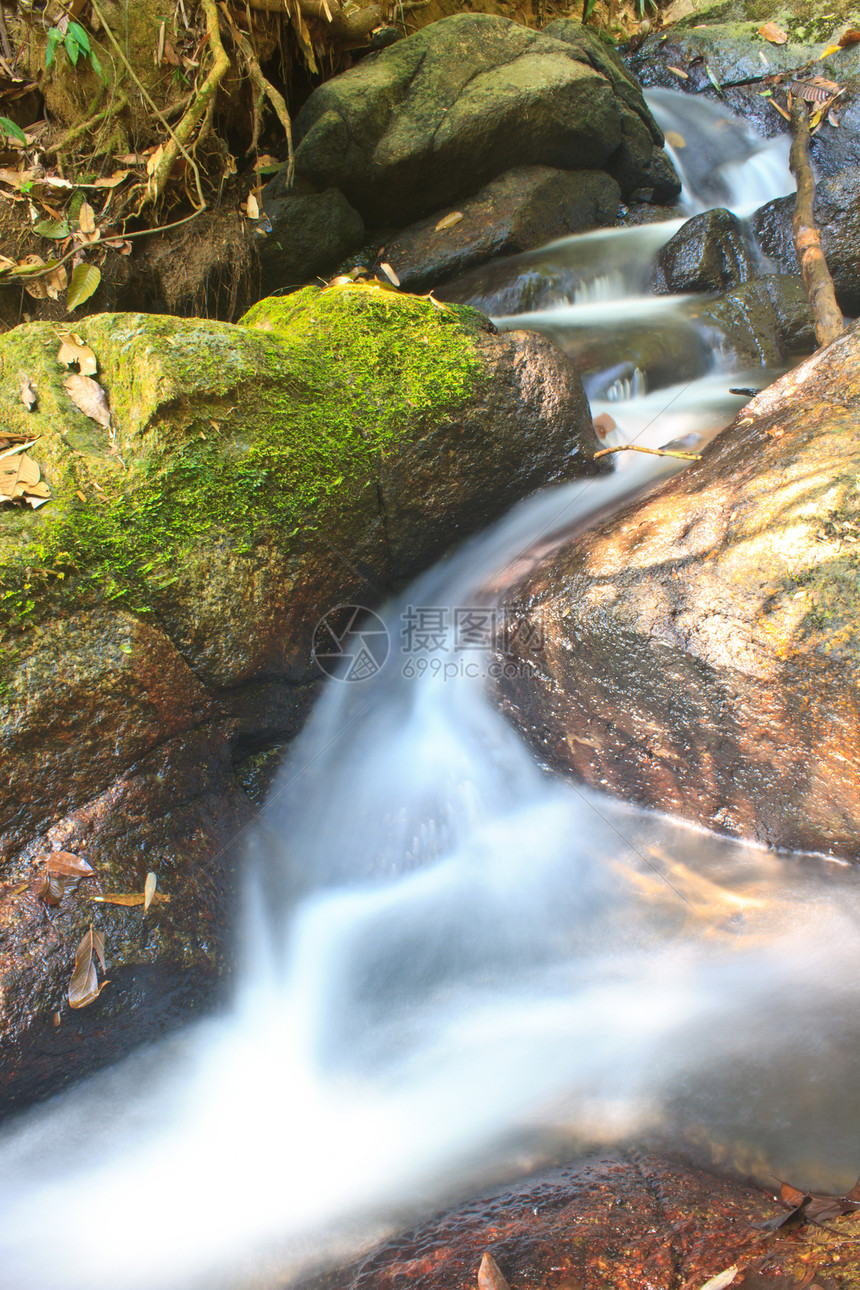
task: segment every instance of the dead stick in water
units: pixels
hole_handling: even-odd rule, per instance
[[[666,449],[652,449],[630,444],[598,450],[594,455],[594,460],[609,454],[624,451],[632,451],[665,457],[669,457],[693,461],[701,459],[701,454],[696,454]]]
[[[798,260],[808,295],[814,321],[815,335],[819,346],[827,345],[844,331],[844,320],[836,299],[834,286],[821,245],[821,236],[814,217],[815,183],[808,155],[809,127],[807,108],[804,99],[796,98],[791,113],[791,123],[794,136],[790,152],[790,168],[796,179],[797,191],[793,221],[793,235]]]

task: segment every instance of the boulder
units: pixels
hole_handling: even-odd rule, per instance
[[[659,201],[675,196],[680,189],[671,167],[656,161],[664,141],[635,84],[618,60],[593,33],[573,24],[577,39],[537,33],[504,18],[465,13],[436,22],[315,89],[296,119],[296,173],[318,188],[338,187],[369,224],[406,224],[442,208],[515,166],[544,165],[566,169],[605,169],[616,176],[625,193],[644,187]]]
[[[855,317],[860,311],[860,166],[853,166],[842,173],[820,181],[816,187],[815,216],[821,232],[822,248],[835,286],[838,302],[845,313]],[[787,197],[771,201],[757,211],[753,221],[754,232],[763,254],[770,258],[781,273],[799,273],[792,231],[794,199]]]
[[[20,1103],[152,1036],[202,1001],[229,967],[224,927],[235,920],[234,861],[254,811],[243,789],[249,755],[296,732],[321,675],[310,654],[314,624],[343,601],[371,605],[459,538],[473,532],[537,486],[589,469],[596,444],[582,386],[562,355],[533,334],[499,336],[479,314],[365,284],[263,300],[239,325],[142,315],[92,316],[79,325],[110,404],[109,426],[80,411],[65,387],[55,329],[40,323],[14,329],[0,339],[2,435],[25,434],[51,495],[43,506],[0,506],[0,743],[5,785],[0,804],[0,1102]],[[70,1013],[66,995],[78,944],[91,923],[105,934],[109,985],[89,1007]],[[61,851],[95,870],[48,905],[42,882]],[[145,915],[140,907],[94,901],[100,894],[141,895],[148,872],[158,875],[157,900]],[[33,382],[39,403],[29,412],[19,397],[23,379]]]
[[[749,281],[731,291],[700,303],[688,302],[687,312],[706,332],[710,343],[715,343],[736,368],[753,367],[777,368],[811,352],[815,345],[813,319],[805,286],[799,274],[769,274]]]
[[[315,277],[333,271],[339,262],[361,245],[365,233],[363,220],[336,188],[318,193],[285,188],[281,174],[263,189],[263,209],[272,228],[259,237],[257,245],[260,268],[260,294],[266,296],[284,287],[304,284]]]
[[[516,254],[579,231],[615,223],[621,193],[617,183],[604,171],[563,171],[543,166],[515,168],[492,181],[472,197],[458,204],[457,211],[442,211],[403,230],[388,243],[379,257],[394,268],[402,285],[411,290],[425,289],[501,255]],[[440,222],[459,213],[463,217],[452,226],[437,228]]]
[[[860,325],[761,392],[686,471],[552,556],[510,593],[511,608],[523,622],[514,639],[522,667],[507,666],[501,697],[508,712],[550,764],[649,807],[774,847],[807,849],[852,859],[860,857],[860,496],[856,482],[860,473]]]
[[[657,294],[693,292],[719,292],[746,282],[753,274],[754,268],[740,221],[728,210],[714,209],[695,216],[688,220],[657,254],[650,287]]]

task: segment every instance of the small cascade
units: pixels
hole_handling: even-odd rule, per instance
[[[622,452],[614,473],[546,490],[424,575],[378,621],[391,646],[386,664],[361,684],[331,679],[280,773],[250,852],[237,993],[231,1009],[33,1109],[0,1130],[0,1290],[282,1290],[308,1270],[354,1253],[415,1213],[564,1151],[620,1140],[695,1133],[741,1167],[846,1189],[858,1172],[855,1060],[860,1024],[860,874],[819,860],[769,854],[649,815],[545,773],[486,695],[505,658],[502,595],[549,547],[681,466],[678,461]],[[763,383],[768,373],[730,372],[695,321],[689,301],[647,295],[652,257],[681,224],[677,221],[573,237],[473,275],[474,300],[494,310],[499,326],[541,329],[577,358],[607,445],[699,442],[729,422],[743,401],[729,387]],[[713,104],[649,96],[674,141],[691,207],[717,201],[745,205],[779,149],[756,143]]]

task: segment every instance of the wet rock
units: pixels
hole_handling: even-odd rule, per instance
[[[407,1230],[365,1254],[359,1262],[302,1283],[302,1290],[405,1290],[419,1284],[422,1290],[467,1290],[477,1285],[478,1270],[487,1251],[513,1290],[585,1290],[589,1287],[613,1286],[623,1290],[683,1286],[700,1287],[716,1275],[736,1266],[737,1286],[756,1287],[797,1286],[814,1271],[821,1285],[836,1285],[853,1272],[857,1255],[848,1254],[841,1234],[829,1241],[788,1230],[762,1233],[762,1226],[787,1214],[768,1193],[742,1180],[708,1171],[686,1162],[635,1150],[628,1155],[602,1153],[478,1197]]]
[[[494,180],[474,196],[458,204],[457,210],[464,217],[452,226],[437,230],[436,225],[453,211],[443,211],[404,230],[385,246],[380,258],[393,266],[404,288],[421,291],[498,256],[523,252],[569,234],[615,222],[621,189],[611,177],[602,171],[562,171],[542,165],[512,170]]]
[[[677,182],[654,159],[664,140],[634,83],[619,61],[593,33],[573,23],[570,38],[538,33],[504,19],[481,14],[463,14],[438,21],[319,87],[303,107],[296,122],[298,174],[319,188],[338,187],[369,224],[403,224],[445,207],[514,166],[545,165],[566,169],[616,169],[624,189],[648,188],[659,202],[678,192]]]
[[[860,606],[858,568],[860,451],[856,431],[860,394],[860,328],[856,327],[757,396],[689,469],[548,560],[509,597],[524,620],[518,654],[536,669],[502,681],[506,709],[548,761],[595,785],[716,829],[774,846],[815,850],[854,859],[860,855]]]
[[[840,308],[851,317],[860,313],[860,166],[854,166],[843,173],[820,181],[816,187],[815,217],[821,231],[822,247],[833,280]],[[799,268],[793,241],[792,226],[794,199],[789,197],[769,202],[757,211],[753,221],[754,232],[763,254],[770,258],[782,273],[799,273]]]
[[[17,328],[0,339],[4,431],[39,436],[38,460],[52,497],[41,509],[0,508],[0,753],[5,777],[0,809],[0,1103],[23,1101],[147,1038],[205,995],[230,966],[223,934],[236,909],[232,866],[253,811],[238,777],[250,753],[289,737],[300,723],[319,674],[311,655],[311,634],[319,617],[340,602],[370,603],[539,485],[590,469],[596,443],[582,386],[562,355],[533,334],[498,336],[482,316],[365,284],[320,291],[314,288],[264,301],[239,325],[122,314],[87,318],[79,328],[96,355],[113,416],[108,430],[75,409],[64,387],[56,334],[48,323]],[[69,1014],[66,991],[78,942],[92,920],[105,932],[111,984],[84,1014]],[[97,871],[52,908],[35,895],[47,854],[60,849],[79,855]],[[94,893],[139,893],[150,870],[170,900],[149,910],[93,904]],[[38,411],[27,412],[17,396],[19,371],[25,371],[39,391]]]
[[[739,220],[727,210],[716,209],[695,216],[686,222],[657,255],[651,285],[656,294],[692,292],[719,292],[746,282],[753,275],[754,267],[744,239],[743,230]]]
[[[798,274],[771,274],[754,279],[717,298],[689,307],[689,316],[696,319],[700,326],[712,331],[711,338],[737,367],[779,367],[791,360],[811,352],[815,345],[813,320],[805,285]]]
[[[287,190],[280,175],[263,189],[263,209],[272,229],[258,239],[257,249],[260,265],[260,294],[266,296],[283,287],[303,284],[334,269],[342,259],[361,245],[365,233],[363,220],[338,190],[333,188],[321,193]]]

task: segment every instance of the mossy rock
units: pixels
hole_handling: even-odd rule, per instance
[[[0,1029],[4,1044],[0,1088],[19,1098],[109,1056],[163,1025],[165,999],[198,999],[188,981],[215,980],[224,969],[223,932],[234,915],[232,874],[240,837],[253,812],[233,768],[248,750],[291,735],[319,675],[310,653],[314,624],[343,601],[373,606],[402,581],[537,487],[591,469],[596,442],[580,381],[561,353],[531,333],[499,336],[482,314],[363,283],[263,300],[237,325],[136,314],[92,316],[77,325],[95,355],[112,416],[105,427],[78,410],[65,386],[57,333],[48,323],[23,326],[0,337],[0,400],[4,432],[27,435],[52,497],[36,511],[18,503],[0,505],[0,745],[6,788],[0,800]],[[78,941],[93,918],[106,931],[112,987],[84,1013],[68,1018],[65,994]],[[47,854],[59,848],[81,855],[97,872],[49,914],[34,890]],[[150,870],[171,900],[151,912],[92,904],[93,893],[139,891]],[[19,398],[25,378],[39,393],[33,412]],[[49,1020],[55,1010],[66,1019],[56,1033]]]

